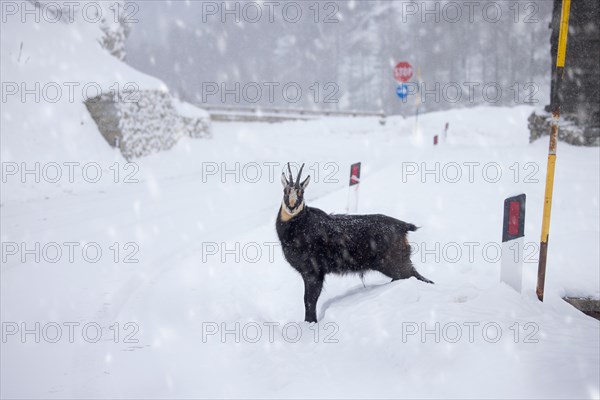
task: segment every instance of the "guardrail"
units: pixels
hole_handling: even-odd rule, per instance
[[[382,112],[368,112],[351,110],[349,111],[327,110],[304,109],[298,108],[282,108],[258,107],[237,106],[198,104],[198,106],[208,111],[212,120],[219,121],[252,121],[275,122],[290,120],[304,120],[313,119],[317,117],[342,116],[361,117],[380,117],[380,123],[385,124],[386,115]]]

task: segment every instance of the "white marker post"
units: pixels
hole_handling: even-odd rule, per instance
[[[347,213],[356,213],[358,208],[358,194],[360,179],[361,166],[361,162],[351,164],[350,174],[349,189],[348,200]]]
[[[526,198],[526,194],[522,194],[505,199],[504,204],[503,232],[502,237],[501,274],[501,281],[506,283],[520,293],[522,284],[522,271],[524,240],[524,227]]]

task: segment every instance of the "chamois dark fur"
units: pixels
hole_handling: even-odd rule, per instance
[[[371,215],[330,215],[317,208],[309,207],[304,204],[304,190],[308,184],[310,176],[300,183],[303,164],[294,183],[290,168],[288,163],[289,179],[282,175],[282,183],[284,187],[284,198],[276,220],[276,228],[285,258],[303,277],[305,288],[304,300],[305,306],[305,320],[309,322],[317,322],[316,307],[326,275],[330,273],[341,274],[356,273],[361,275],[370,270],[378,271],[395,280],[413,277],[428,283],[434,283],[419,274],[410,261],[410,246],[407,239],[407,232],[417,230],[417,226],[381,214]]]

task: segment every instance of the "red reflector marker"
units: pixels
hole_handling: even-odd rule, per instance
[[[511,235],[517,235],[519,232],[519,224],[520,206],[520,202],[516,201],[511,201],[509,208],[509,216],[508,233]]]
[[[350,177],[350,181],[349,185],[351,186],[356,185],[360,183],[361,163],[359,162],[351,165]]]

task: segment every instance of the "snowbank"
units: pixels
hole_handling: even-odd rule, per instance
[[[597,398],[600,392],[600,324],[561,300],[566,293],[599,297],[599,150],[560,144],[555,186],[545,303],[538,302],[534,294],[537,266],[536,247],[526,249],[522,295],[499,282],[499,261],[492,252],[501,239],[502,207],[506,195],[527,193],[526,241],[535,247],[540,235],[547,142],[528,143],[527,117],[533,109],[492,107],[421,115],[418,129],[414,119],[391,118],[383,128],[376,118],[338,118],[270,124],[214,123],[214,139],[205,143],[182,138],[171,150],[137,160],[132,183],[122,181],[100,187],[79,181],[67,192],[22,202],[15,199],[2,206],[2,241],[28,244],[78,242],[75,262],[22,261],[18,252],[1,265],[2,320],[33,329],[55,322],[62,326],[64,336],[58,343],[22,341],[18,332],[2,344],[2,395],[8,397],[343,397],[510,397]],[[366,289],[358,277],[329,277],[318,305],[319,326],[303,324],[302,280],[286,262],[277,246],[274,222],[282,194],[278,176],[286,161],[303,161],[313,180],[305,193],[308,204],[330,212],[344,212],[348,197],[347,180],[350,163],[364,162],[358,204],[360,213],[385,213],[422,227],[408,238],[419,248],[412,258],[418,270],[437,284],[428,285],[412,279],[393,283],[375,272],[365,277]],[[103,251],[101,259],[91,264],[78,251],[87,243],[96,243]],[[86,322],[100,325],[103,339],[89,344],[81,331]],[[450,126],[447,139],[434,148],[431,137],[442,133],[446,121]],[[70,344],[64,322],[76,322],[74,342]],[[462,178],[455,183],[449,165],[462,165]],[[31,185],[40,195],[49,193],[42,185]],[[465,162],[476,168],[471,182]],[[447,251],[460,248],[461,257]],[[115,264],[115,243],[120,251]],[[499,181],[491,173],[502,171]],[[129,255],[138,262],[124,262]],[[416,165],[417,174],[407,172]]]

